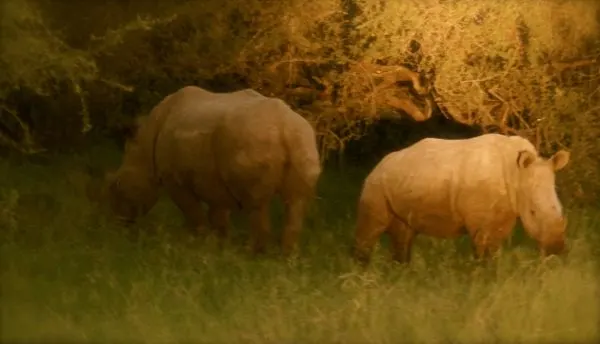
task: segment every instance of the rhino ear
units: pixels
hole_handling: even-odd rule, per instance
[[[524,150],[520,150],[517,159],[517,164],[519,168],[527,168],[537,159],[536,154],[530,151]]]
[[[569,151],[561,150],[557,152],[550,158],[555,172],[556,171],[563,169],[568,163],[570,159],[570,155]]]

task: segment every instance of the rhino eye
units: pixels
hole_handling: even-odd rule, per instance
[[[536,213],[535,210],[530,210],[530,212],[531,216],[535,217]]]

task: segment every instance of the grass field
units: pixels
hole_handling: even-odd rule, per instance
[[[443,241],[420,237],[416,242],[410,267],[390,263],[387,241],[383,240],[368,270],[360,270],[349,258],[357,196],[365,171],[325,172],[319,185],[319,196],[309,214],[303,234],[300,257],[285,261],[273,255],[254,258],[240,249],[247,232],[242,218],[237,218],[233,243],[221,251],[213,240],[193,240],[181,226],[183,219],[166,197],[130,232],[112,223],[85,200],[81,179],[74,168],[90,157],[99,164],[117,163],[119,157],[107,148],[97,148],[86,156],[53,157],[51,164],[0,161],[1,311],[3,342],[200,343],[591,343],[600,341],[600,301],[598,265],[600,258],[600,213],[587,209],[569,210],[569,257],[540,260],[534,245],[519,229],[504,249],[500,258],[486,265],[473,263],[468,240]],[[279,206],[274,211],[275,226],[282,221]]]

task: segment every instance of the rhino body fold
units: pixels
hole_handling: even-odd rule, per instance
[[[520,218],[528,235],[538,242],[541,250],[546,253],[558,253],[564,250],[566,222],[560,202],[555,191],[555,172],[563,168],[569,161],[569,152],[559,151],[549,159],[540,158],[535,148],[528,140],[517,136],[507,136],[496,134],[486,134],[474,138],[457,140],[426,138],[405,149],[393,152],[384,157],[365,179],[359,200],[353,257],[364,264],[369,262],[372,249],[382,234],[386,232],[390,235],[394,260],[405,263],[410,261],[412,243],[415,236],[419,234],[443,238],[452,238],[467,234],[472,240],[476,256],[482,258],[495,252],[506,238],[511,235],[517,219]]]
[[[121,219],[131,222],[148,212],[156,202],[159,187],[164,187],[170,197],[183,213],[188,224],[199,231],[206,229],[209,223],[223,238],[228,236],[230,211],[242,209],[248,213],[252,234],[254,251],[259,252],[265,250],[265,242],[270,231],[269,207],[272,197],[279,195],[285,205],[286,217],[282,243],[284,252],[289,253],[294,249],[302,227],[306,207],[313,195],[321,170],[314,129],[310,124],[280,99],[267,97],[250,89],[227,93],[214,93],[195,86],[187,86],[164,98],[148,115],[139,119],[137,128],[126,144],[121,167],[108,178],[108,196],[112,209]],[[208,220],[202,208],[202,203],[208,204]]]

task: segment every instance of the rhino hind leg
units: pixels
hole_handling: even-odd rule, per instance
[[[209,222],[211,226],[216,232],[221,242],[222,243],[228,239],[230,235],[230,210],[227,208],[216,206],[209,206],[208,212]]]
[[[367,182],[364,186],[358,204],[354,246],[352,250],[352,255],[355,261],[363,265],[369,264],[373,248],[380,238],[382,234],[386,232],[391,224],[393,217],[389,204],[380,187],[380,184],[374,184]]]
[[[285,221],[282,238],[282,251],[283,255],[288,256],[294,252],[297,248],[297,245],[304,221],[304,217],[306,206],[306,200],[301,198],[290,200],[285,203]]]
[[[251,228],[250,245],[254,254],[261,254],[265,253],[268,239],[271,231],[270,214],[270,202],[266,202],[260,205],[250,208],[248,216]]]
[[[315,194],[316,185],[320,174],[320,168],[315,168],[315,166],[319,166],[319,162],[314,160],[313,164],[307,163],[303,165],[299,164],[296,168],[287,168],[285,172],[283,181],[279,190],[279,194],[285,205],[285,219],[281,241],[282,252],[284,256],[288,256],[298,249],[298,243],[304,224],[307,208]]]
[[[359,263],[363,265],[369,264],[373,248],[379,240],[381,235],[388,229],[390,222],[382,219],[376,216],[371,212],[361,208],[358,212],[356,229],[355,232],[355,241],[352,253],[353,258]]]
[[[394,218],[391,222],[387,230],[387,231],[391,238],[392,259],[397,262],[402,263],[409,263],[411,259],[412,245],[415,235],[415,231],[409,227],[398,218]]]
[[[273,198],[277,194],[278,181],[282,179],[283,164],[268,156],[260,157],[255,150],[249,150],[239,154],[245,159],[230,158],[222,157],[221,163],[224,167],[221,171],[223,181],[232,197],[248,215],[250,231],[251,250],[256,254],[265,253],[268,239],[271,231],[270,212],[270,205]]]
[[[202,204],[189,189],[182,188],[175,185],[164,185],[171,199],[181,211],[185,219],[186,225],[194,234],[201,234],[207,232],[207,225],[206,214],[202,206]]]

